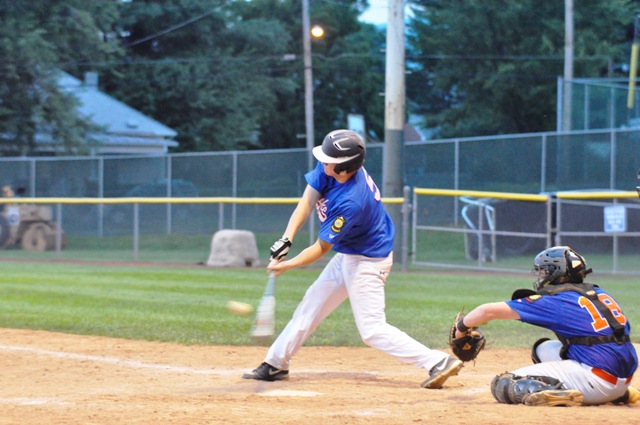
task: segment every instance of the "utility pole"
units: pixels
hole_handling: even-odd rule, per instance
[[[382,193],[384,197],[404,197],[404,168],[403,153],[404,147],[405,101],[405,29],[404,4],[403,0],[388,0],[388,20],[386,40],[385,102],[385,139],[383,155],[383,177]],[[396,205],[387,207],[388,213],[396,225],[396,229],[400,229],[399,223],[403,223],[402,208]],[[407,246],[408,240],[404,231],[397,231],[394,244],[402,252],[401,248]],[[407,265],[403,254],[403,270],[406,270]]]
[[[385,123],[385,138],[383,158],[383,197],[402,197],[404,181],[403,164],[404,132],[404,125],[406,121],[405,110],[405,28],[404,5],[403,0],[388,0],[388,20],[386,40]]]
[[[564,60],[564,71],[561,88],[562,92],[562,104],[557,106],[562,108],[562,113],[558,115],[558,121],[557,126],[559,131],[568,131],[572,130],[572,124],[571,120],[572,114],[572,95],[573,61],[574,28],[573,9],[573,0],[565,0],[565,37]],[[565,139],[561,137],[556,157],[557,163],[562,164],[566,162],[570,156],[570,145]],[[568,168],[559,166],[556,178],[565,181],[569,172]]]
[[[565,0],[565,36],[564,59],[563,92],[563,98],[562,131],[570,131],[572,128],[571,122],[572,108],[572,89],[574,49],[574,35],[573,0]]]
[[[627,103],[627,107],[630,111],[634,109],[635,91],[635,86],[637,75],[638,52],[639,48],[640,40],[640,15],[637,15],[634,24],[634,34],[632,46],[631,55],[629,74],[629,83]]]
[[[308,171],[313,168],[314,162],[312,152],[314,145],[314,122],[313,87],[311,46],[310,22],[309,9],[309,0],[302,0],[303,36],[304,75],[305,85],[305,114],[306,136],[306,145],[308,161]]]

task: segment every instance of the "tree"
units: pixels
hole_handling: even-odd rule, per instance
[[[304,106],[304,70],[302,48],[301,2],[297,0],[262,0],[213,4],[208,0],[170,0],[160,1],[141,0],[122,4],[122,33],[127,55],[125,63],[107,67],[101,80],[109,93],[177,130],[181,151],[305,147],[305,140],[297,136],[305,133]],[[382,36],[372,28],[363,25],[356,20],[365,5],[362,1],[343,1],[334,3],[321,3],[312,7],[312,20],[326,27],[327,36],[313,45],[316,118],[316,140],[337,126],[345,126],[347,113],[377,114],[371,120],[371,129],[382,132],[383,100],[378,94],[384,89],[384,56],[380,51]]]
[[[100,36],[100,28],[93,14],[100,10],[106,14],[105,24],[116,18],[115,9],[98,1],[85,1],[81,0],[51,3],[43,0],[3,2],[0,8],[0,115],[0,134],[3,141],[3,151],[8,155],[28,155],[37,154],[39,139],[54,143],[59,153],[81,152],[95,127],[76,112],[77,100],[60,88],[57,82],[59,65],[62,60],[70,64],[80,61],[92,61],[115,53],[118,49]]]
[[[352,32],[345,33],[334,40],[327,40],[327,49],[314,58],[314,70],[316,78],[315,94],[316,106],[316,127],[320,132],[318,141],[328,132],[338,127],[345,127],[347,120],[347,115],[351,113],[364,115],[369,136],[378,141],[383,139],[384,131],[385,54],[384,50],[385,34],[374,26],[359,24]]]
[[[291,85],[288,79],[272,71],[275,65],[279,66],[286,49],[288,35],[279,22],[266,19],[239,19],[225,2],[213,3],[208,0],[173,0],[169,1],[138,1],[122,4],[123,43],[127,51],[126,62],[106,69],[105,87],[110,94],[177,130],[181,151],[202,151],[258,148],[263,146],[260,137],[261,124],[277,102],[277,93],[291,91]]]
[[[407,58],[414,72],[407,78],[408,96],[412,110],[423,116],[427,127],[438,127],[440,137],[454,137],[547,131],[555,129],[557,77],[563,75],[564,25],[564,2],[542,2],[535,0],[510,1],[506,0],[469,0],[462,2],[418,0],[410,24],[410,53]],[[575,4],[575,62],[574,73],[576,77],[600,77],[610,60],[619,60],[625,53],[625,29],[632,17],[627,2],[623,0],[602,1],[584,0]]]
[[[347,114],[352,113],[363,114],[367,127],[376,138],[384,133],[384,98],[380,95],[384,90],[384,33],[373,26],[359,22],[358,18],[367,5],[365,1],[344,0],[333,2],[310,2],[310,26],[319,25],[325,30],[323,38],[311,40],[314,100],[314,123],[316,144],[330,131],[347,125]],[[305,138],[299,136],[305,134],[303,41],[301,0],[283,1],[263,0],[241,3],[243,7],[239,13],[243,16],[262,16],[280,20],[290,35],[288,52],[296,57],[287,70],[295,88],[294,93],[279,97],[278,105],[263,127],[264,134],[270,134],[265,140],[277,142],[269,147],[305,147]]]

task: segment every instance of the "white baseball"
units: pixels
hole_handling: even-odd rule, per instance
[[[227,307],[230,313],[242,316],[245,316],[253,312],[254,309],[252,305],[238,301],[234,301],[230,300],[227,304]]]

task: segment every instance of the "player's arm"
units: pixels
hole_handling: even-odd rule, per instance
[[[494,320],[516,320],[520,319],[520,315],[505,302],[495,302],[483,304],[465,314],[463,321],[464,326],[471,328],[479,326]],[[463,332],[457,331],[455,336],[458,338],[464,336]]]
[[[275,271],[277,276],[278,276],[286,271],[291,269],[305,266],[313,263],[330,251],[333,245],[326,242],[318,238],[315,243],[302,251],[296,256],[288,260],[281,261],[279,262],[274,260],[270,262],[267,268],[270,271]]]
[[[304,224],[314,209],[317,203],[321,198],[321,194],[311,186],[307,185],[301,198],[291,216],[283,236],[288,237],[291,242],[299,230]]]
[[[270,254],[271,260],[281,261],[285,259],[296,235],[298,231],[304,224],[314,209],[316,204],[321,198],[321,193],[308,184],[301,198],[289,219],[286,229],[281,238],[274,242],[270,249]]]

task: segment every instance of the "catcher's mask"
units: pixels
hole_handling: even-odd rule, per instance
[[[533,286],[536,291],[550,284],[575,283],[583,283],[584,277],[593,271],[588,269],[585,259],[571,248],[567,246],[556,246],[547,249],[537,254],[534,260],[534,268],[533,273],[537,274],[537,279]]]
[[[343,172],[349,173],[357,170],[363,165],[366,152],[365,141],[359,134],[354,131],[343,129],[339,129],[331,132],[326,135],[321,146],[318,146],[313,149],[313,155],[319,161],[326,164],[336,164],[334,169],[335,173],[340,174]]]

